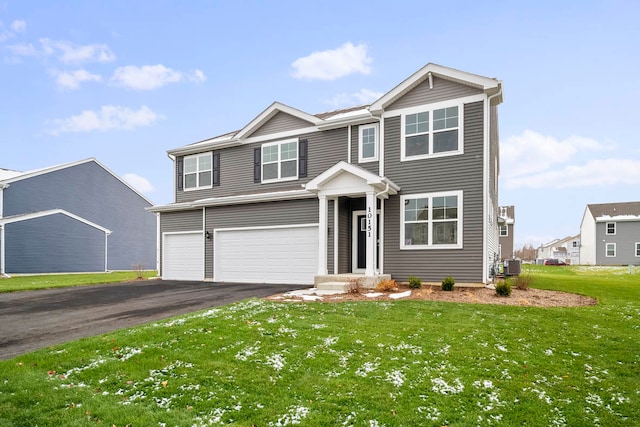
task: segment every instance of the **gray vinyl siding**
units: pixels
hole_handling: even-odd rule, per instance
[[[345,197],[339,198],[339,216],[338,245],[339,256],[338,261],[338,273],[340,274],[352,272],[352,248],[351,244],[352,234],[352,216],[350,208],[350,199]]]
[[[299,137],[308,141],[308,172],[307,177],[296,180],[264,184],[260,183],[254,183],[253,161],[254,149],[260,147],[264,143],[254,143],[220,150],[220,185],[212,188],[192,191],[177,191],[176,196],[176,202],[186,202],[206,198],[236,195],[301,189],[304,184],[340,161],[346,160],[347,146],[347,127],[339,129],[312,133]]]
[[[635,256],[635,243],[640,241],[640,221],[617,221],[613,220],[616,224],[616,235],[606,235],[606,222],[596,222],[596,265],[640,265],[640,258]],[[616,243],[616,257],[606,257],[606,243]]]
[[[430,89],[428,79],[421,83],[397,101],[387,108],[387,111],[405,108],[454,99],[483,93],[481,89],[474,88],[439,78],[433,77],[433,89]]]
[[[475,102],[464,106],[464,154],[445,157],[400,162],[400,117],[393,117],[385,120],[385,175],[402,188],[401,192],[385,201],[385,224],[384,271],[400,281],[406,281],[411,274],[424,280],[438,282],[448,275],[453,275],[457,282],[480,282],[483,278],[483,202],[483,102]],[[463,190],[463,249],[400,250],[400,195],[449,191]]]
[[[319,203],[317,198],[293,200],[212,207],[206,209],[206,230],[213,232],[217,229],[276,226],[300,224],[316,224],[319,220]],[[205,251],[205,278],[209,279],[213,278],[214,243],[213,239],[206,242]]]
[[[144,210],[152,205],[146,200],[94,161],[89,161],[54,171],[12,182],[4,191],[4,217],[9,216],[58,209],[62,209],[110,230],[108,265],[108,270],[131,270],[133,265],[142,264],[145,268],[156,269],[156,243],[157,223],[156,214]],[[49,240],[52,246],[45,249],[51,252],[56,251],[57,245],[64,245],[64,241],[57,244]],[[71,238],[72,232],[59,235],[60,239]],[[64,266],[58,266],[56,271],[64,270]],[[45,229],[46,234],[54,231]]]
[[[313,126],[313,124],[299,118],[283,112],[279,112],[266,123],[250,135],[252,137],[262,136],[282,132],[290,131]]]
[[[105,232],[63,214],[56,214],[13,223],[5,224],[5,273],[21,273],[26,274],[76,272],[105,272]]]
[[[376,174],[376,176],[379,172],[379,162],[377,161],[359,163],[359,140],[360,126],[367,126],[365,125],[361,125],[359,126],[352,126],[351,145],[351,155],[352,163],[357,165],[364,169]],[[379,145],[380,138],[378,138],[378,143]]]
[[[160,233],[175,232],[202,231],[203,223],[203,209],[196,209],[198,210],[193,210],[174,212],[162,212],[160,215]],[[163,255],[163,249],[162,245],[163,239],[160,239],[160,263],[162,263]],[[161,264],[159,274],[162,275],[163,271],[163,267]]]

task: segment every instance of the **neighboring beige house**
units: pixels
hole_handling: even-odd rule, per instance
[[[580,235],[566,237],[563,239],[557,239],[542,245],[538,249],[537,258],[543,260],[549,258],[554,258],[569,264],[575,265],[576,264],[580,264]]]
[[[512,205],[508,206],[499,206],[499,217],[498,221],[499,227],[499,234],[500,256],[500,260],[510,259],[514,257],[514,235],[515,213],[515,207]]]

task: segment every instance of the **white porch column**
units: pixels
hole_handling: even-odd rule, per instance
[[[365,276],[374,276],[375,272],[376,247],[377,237],[376,233],[377,229],[377,214],[376,216],[377,209],[375,193],[373,192],[367,192],[366,195],[366,260]]]
[[[318,275],[327,275],[327,259],[328,237],[328,209],[326,196],[322,195],[319,195],[319,235],[318,258]]]

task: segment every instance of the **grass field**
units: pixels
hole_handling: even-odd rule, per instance
[[[144,278],[156,277],[156,270],[147,270],[142,272],[130,271],[121,271],[105,273],[89,274],[60,274],[46,275],[18,276],[0,279],[0,292],[9,292],[66,287],[93,284],[114,283],[134,280],[140,275]]]
[[[407,301],[384,302],[291,304],[252,300],[41,350],[0,364],[0,426],[66,425],[79,426],[206,426],[213,425],[262,426],[498,426],[598,426],[639,425],[640,412],[640,275],[627,275],[623,269],[588,270],[578,267],[567,268],[531,266],[534,287],[583,293],[600,299],[597,306],[570,308],[542,308]]]

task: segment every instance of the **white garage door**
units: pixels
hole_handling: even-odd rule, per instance
[[[219,230],[215,230],[214,269],[214,280],[222,282],[257,283],[313,284],[314,276],[317,272],[318,260],[318,226],[313,226],[296,226],[275,228]]]
[[[163,247],[163,279],[168,280],[198,280],[200,281],[204,279],[204,238],[201,231],[191,233],[164,234]]]

